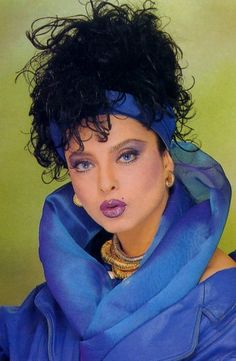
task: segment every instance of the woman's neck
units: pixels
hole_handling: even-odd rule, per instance
[[[127,255],[132,257],[137,256],[143,255],[147,250],[151,244],[157,231],[159,227],[160,219],[156,222],[147,228],[142,226],[138,227],[137,226],[135,230],[131,230],[122,232],[116,234],[120,242],[122,249]]]
[[[163,195],[163,198],[160,204],[153,210],[151,214],[148,215],[146,219],[145,219],[133,228],[126,231],[121,232],[117,232],[116,235],[120,242],[122,248],[126,255],[133,257],[143,255],[147,250],[151,244],[159,227],[162,215],[165,209],[166,205],[168,201],[169,193],[167,190]]]

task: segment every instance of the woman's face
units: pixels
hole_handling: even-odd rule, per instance
[[[147,227],[160,218],[165,208],[168,197],[168,189],[165,183],[169,171],[173,171],[173,161],[166,150],[162,156],[158,150],[157,139],[155,133],[145,128],[135,119],[119,116],[111,116],[112,128],[106,142],[99,141],[98,134],[87,128],[80,128],[80,137],[84,142],[84,151],[79,151],[77,142],[72,139],[65,154],[72,183],[75,192],[87,213],[108,232],[115,233],[137,230],[141,227]]]

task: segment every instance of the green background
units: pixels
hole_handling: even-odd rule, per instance
[[[0,185],[1,229],[0,240],[1,244],[0,261],[0,304],[18,304],[35,285],[43,281],[43,274],[38,257],[38,225],[45,195],[61,185],[56,183],[46,185],[41,182],[41,169],[33,158],[23,149],[27,141],[30,121],[28,116],[29,100],[27,87],[22,77],[15,85],[14,80],[17,70],[21,69],[30,57],[34,54],[34,50],[26,38],[25,33],[34,19],[44,16],[65,15],[73,15],[81,12],[81,5],[76,0],[42,0],[38,1],[28,0],[0,0],[0,73],[1,77],[0,90],[1,118],[0,122],[1,140],[1,170]],[[188,65],[185,74],[187,86],[192,84],[192,74],[196,80],[196,84],[192,92],[197,114],[192,123],[195,133],[202,142],[202,148],[218,160],[223,166],[233,188],[236,188],[236,167],[235,160],[236,146],[235,142],[236,130],[235,116],[236,112],[236,48],[235,44],[236,34],[236,0],[159,0],[158,5],[164,23],[168,24],[166,28],[183,50],[185,58],[183,65]],[[235,194],[233,194],[230,216],[221,243],[221,248],[228,252],[236,248],[236,219],[235,215],[236,209]]]

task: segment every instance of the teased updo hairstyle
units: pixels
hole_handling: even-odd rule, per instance
[[[116,5],[106,1],[95,1],[89,0],[86,6],[86,15],[81,15],[63,18],[45,18],[34,21],[27,36],[38,52],[26,65],[19,74],[24,74],[29,83],[32,102],[29,114],[33,117],[30,140],[28,146],[33,153],[40,165],[46,168],[44,174],[49,174],[52,179],[61,179],[61,170],[66,168],[65,161],[59,157],[51,137],[49,127],[50,121],[55,120],[62,134],[63,140],[63,146],[67,146],[71,137],[75,137],[79,145],[83,150],[83,144],[77,131],[82,119],[86,119],[83,123],[99,133],[103,141],[106,141],[110,128],[109,114],[106,125],[101,125],[96,117],[99,110],[107,107],[107,100],[105,96],[105,90],[115,90],[124,93],[131,93],[141,107],[148,107],[150,113],[163,112],[167,105],[173,108],[177,122],[177,128],[173,139],[183,139],[190,129],[186,124],[192,104],[191,96],[188,90],[184,88],[182,70],[179,61],[182,57],[182,51],[162,28],[160,18],[157,16],[153,1],[144,1],[142,8],[137,9],[126,4]],[[148,129],[151,124],[144,124]]]

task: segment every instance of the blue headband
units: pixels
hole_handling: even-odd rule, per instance
[[[166,112],[161,115],[160,112],[156,112],[156,117],[152,120],[150,113],[140,108],[132,95],[128,93],[124,93],[124,98],[121,93],[117,91],[107,90],[106,93],[106,97],[110,104],[110,106],[106,109],[101,110],[98,115],[107,113],[115,115],[115,114],[119,114],[139,120],[142,123],[147,122],[151,122],[151,129],[158,134],[168,149],[170,149],[171,142],[174,132],[176,128],[175,116],[172,109],[169,107]],[[60,157],[65,160],[64,150],[61,145],[62,141],[61,131],[55,121],[50,121],[50,131],[53,142],[55,146]]]

